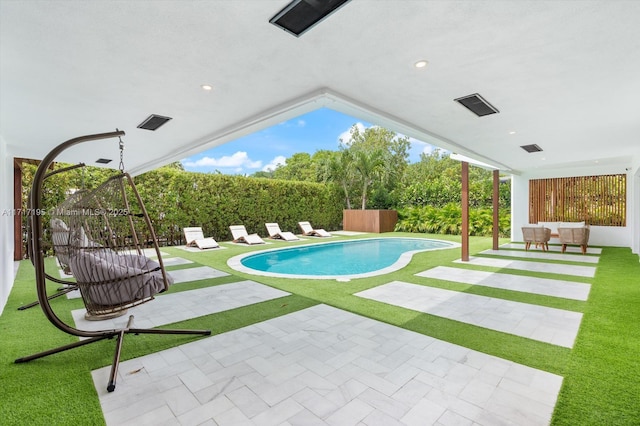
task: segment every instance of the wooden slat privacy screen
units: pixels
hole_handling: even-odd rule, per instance
[[[529,223],[536,223],[542,221],[584,221],[588,224],[602,226],[626,226],[626,175],[622,174],[612,175],[586,176],[563,178],[535,179],[529,180]]]

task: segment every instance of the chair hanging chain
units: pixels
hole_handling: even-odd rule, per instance
[[[124,173],[124,166],[123,159],[124,143],[119,135],[119,142],[120,156],[119,171],[120,169],[121,173]]]

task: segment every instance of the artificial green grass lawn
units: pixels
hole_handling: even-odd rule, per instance
[[[610,425],[640,424],[640,321],[640,264],[637,256],[622,248],[604,248],[594,279],[578,278],[574,280],[593,284],[589,300],[585,302],[449,282],[419,277],[413,274],[440,265],[495,271],[499,269],[449,263],[460,257],[460,248],[418,253],[405,268],[391,274],[349,281],[288,279],[254,276],[231,270],[225,263],[230,257],[246,251],[291,246],[285,243],[274,243],[264,247],[246,247],[223,244],[228,249],[199,252],[188,252],[175,248],[162,248],[166,252],[192,260],[197,264],[168,268],[175,269],[205,265],[228,272],[232,276],[175,285],[169,293],[248,279],[290,292],[291,296],[173,324],[166,328],[212,329],[212,334],[225,332],[322,303],[493,355],[564,376],[564,381],[552,422],[557,425]],[[13,364],[14,359],[75,341],[74,337],[61,332],[48,322],[39,307],[17,312],[17,307],[36,299],[33,269],[29,262],[22,262],[14,287],[0,320],[2,343],[0,354],[0,423],[9,425],[38,424],[105,424],[89,371],[111,364],[115,342],[106,340],[22,364]],[[569,310],[585,313],[574,349],[564,348],[482,328],[357,297],[352,294],[396,280]],[[192,336],[127,335],[123,348],[122,359],[129,359],[175,346],[199,338]],[[81,300],[68,300],[64,297],[52,300],[51,305],[61,318],[72,323],[70,311],[82,307]],[[491,247],[491,238],[471,237],[470,253],[476,253]],[[552,275],[503,270],[507,273],[556,278]],[[459,241],[459,237],[429,235],[433,238]],[[416,236],[416,234],[393,233],[382,236]],[[321,242],[310,238],[303,243]]]

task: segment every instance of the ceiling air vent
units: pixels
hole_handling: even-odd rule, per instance
[[[107,164],[111,162],[112,160],[110,159],[100,158],[95,161],[95,162],[99,164]]]
[[[477,93],[474,94],[455,99],[454,101],[458,102],[465,107],[475,114],[480,117],[500,112],[494,107]]]
[[[173,118],[152,114],[141,123],[137,127],[137,128],[149,130],[154,131],[156,130],[167,122]]]
[[[531,153],[543,151],[537,144],[532,144],[528,145],[525,145],[520,147],[529,153]]]
[[[271,18],[269,22],[297,37],[300,36],[345,4],[351,0],[294,0]]]

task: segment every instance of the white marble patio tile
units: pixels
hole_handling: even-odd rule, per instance
[[[339,409],[326,419],[326,422],[331,425],[339,426],[354,425],[360,422],[375,410],[372,406],[358,399],[354,399]]]
[[[474,422],[471,420],[459,414],[449,410],[446,410],[443,414],[438,420],[435,426],[472,426]]]
[[[341,406],[328,398],[310,389],[306,388],[292,396],[297,402],[318,418],[325,419],[337,411]]]
[[[175,416],[179,416],[187,412],[200,406],[199,401],[194,396],[190,389],[181,386],[170,389],[163,394],[166,399],[167,404]]]
[[[166,267],[182,265],[189,264],[193,263],[193,261],[179,257],[173,257],[165,259],[163,256],[163,265]]]
[[[435,424],[438,419],[446,412],[446,408],[426,399],[423,399],[413,406],[407,414],[400,419],[400,421],[407,425],[412,426],[414,425],[419,426]]]
[[[558,253],[552,252],[531,250],[529,251],[511,250],[505,249],[495,250],[490,249],[480,252],[480,254],[510,257],[548,260],[565,261],[573,262],[590,263],[594,264],[599,262],[599,257],[587,255],[566,253]]]
[[[491,272],[441,266],[436,267],[416,274],[417,276],[467,284],[531,293],[578,300],[587,300],[590,290],[590,284],[568,281]]]
[[[174,285],[186,282],[198,281],[201,280],[228,276],[231,274],[206,266],[202,266],[198,267],[166,271],[174,279]]]
[[[236,407],[232,407],[232,408],[217,415],[212,418],[216,425],[221,426],[253,426],[254,424],[251,420],[244,415],[240,409]]]
[[[72,310],[72,315],[77,328],[88,331],[118,329],[125,327],[130,315],[135,315],[134,327],[141,328],[155,327],[236,308],[263,301],[275,299],[289,295],[289,293],[251,281],[242,281],[237,283],[224,284],[198,289],[166,294],[159,294],[154,300],[130,309],[126,315],[113,319],[98,321],[89,321],[84,318],[85,309]],[[189,306],[196,306],[200,308],[197,315]]]
[[[242,350],[251,350],[264,344],[256,337],[264,333],[256,325],[201,339],[159,353],[121,362],[116,391],[109,394],[104,387],[110,366],[94,371],[93,375],[107,425],[136,424],[170,424],[193,425],[235,424],[259,425],[350,424],[374,425],[413,424],[465,424],[468,419],[481,425],[524,421],[536,425],[548,424],[562,381],[560,377],[366,318],[357,322],[368,337],[358,339],[357,347],[343,348],[346,352],[370,350],[371,354],[360,353],[324,377],[301,363],[287,361],[299,357],[315,333],[295,333],[302,346],[288,354],[274,352],[258,363],[259,353],[253,353],[252,361],[239,361],[226,367],[216,356],[228,357]],[[412,356],[408,361],[385,373],[379,373],[379,358],[366,342],[371,340],[370,332],[380,335],[396,335],[398,347],[394,354],[407,350]],[[322,304],[305,310],[304,316],[322,317],[325,321],[313,323],[338,333],[338,324],[353,324],[353,318],[363,318]],[[293,313],[267,321],[273,330],[282,329],[293,330],[296,323],[301,331],[310,326]],[[268,362],[290,372],[260,374],[269,370],[263,362]],[[335,339],[321,339],[313,342],[316,347],[332,346]],[[276,386],[268,379],[269,375],[280,383]],[[413,356],[416,351],[424,352],[422,357]],[[344,334],[355,337],[359,331]],[[367,360],[357,365],[352,360]],[[284,345],[288,347],[294,342],[288,340]],[[259,344],[245,342],[256,339]]]
[[[285,423],[282,423],[282,426],[325,426],[328,424],[322,420],[317,416],[308,410],[304,409],[297,413],[293,416],[288,419]]]
[[[165,405],[151,411],[135,417],[127,421],[122,422],[120,426],[159,426],[161,425],[172,426],[177,424],[173,418],[174,414],[170,407]]]
[[[270,408],[267,404],[246,386],[242,386],[232,391],[226,393],[226,397],[248,418],[252,418]]]
[[[294,416],[305,408],[292,399],[287,399],[275,405],[256,416],[252,419],[254,425],[273,426],[280,425],[288,419]]]
[[[507,259],[484,257],[472,257],[466,263],[459,259],[453,262],[475,265],[500,268],[521,270],[525,271],[547,273],[566,275],[571,275],[591,278],[595,276],[596,267],[591,266],[571,265],[556,263],[552,263],[528,261]]]
[[[360,424],[368,426],[403,426],[405,425],[395,418],[394,418],[379,410],[375,410],[368,415],[368,416],[364,418]]]
[[[583,314],[563,310],[465,293],[395,281],[354,294],[357,296],[459,321],[511,334],[522,332],[522,327],[517,327],[525,318],[536,325],[532,332],[521,336],[572,348]],[[470,312],[475,312],[477,317],[470,316]]]
[[[392,397],[397,400],[411,406],[415,405],[419,401],[423,399],[433,388],[431,385],[415,379],[411,379],[393,394]]]
[[[506,243],[500,246],[501,248],[510,249],[516,249],[525,250],[525,243]],[[568,253],[572,253],[581,254],[582,252],[580,246],[567,246],[566,251]],[[598,255],[602,253],[602,248],[596,247],[587,247],[587,254],[596,254]],[[549,251],[556,252],[561,252],[561,245],[549,244]]]
[[[397,419],[402,417],[411,409],[411,405],[402,403],[389,396],[383,394],[371,388],[370,388],[359,394],[357,399],[364,402],[378,411],[382,412],[391,417]]]

